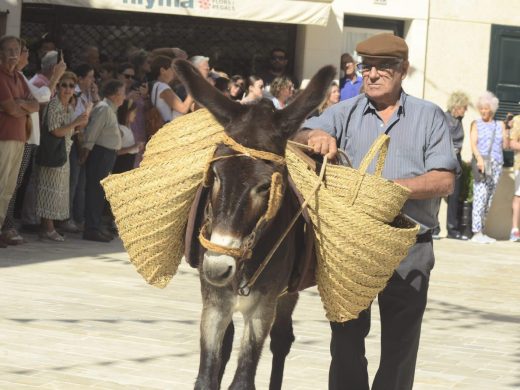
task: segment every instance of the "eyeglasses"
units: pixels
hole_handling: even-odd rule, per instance
[[[376,68],[376,71],[381,74],[382,73],[389,74],[393,71],[394,71],[397,66],[401,64],[401,61],[395,61],[393,62],[376,64],[372,64],[360,63],[357,66],[358,71],[362,73],[363,74],[367,74],[373,69],[371,68]]]
[[[284,56],[273,56],[272,55],[271,60],[276,61],[285,61],[286,59],[286,57]]]
[[[124,74],[123,72],[123,76],[127,79],[133,79],[135,76],[136,75]]]
[[[75,84],[73,83],[62,83],[61,82],[60,87],[64,88],[68,88],[66,87],[73,89],[71,88],[75,88]]]

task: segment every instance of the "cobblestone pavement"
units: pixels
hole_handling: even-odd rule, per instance
[[[119,240],[109,244],[85,242],[73,236],[64,243],[41,242],[29,235],[27,245],[0,250],[0,389],[192,389],[198,367],[200,298],[198,276],[184,263],[168,288],[161,290],[146,285],[130,264]],[[442,389],[494,390],[520,388],[520,244],[502,242],[487,246],[444,239],[435,242],[437,261],[431,282],[429,306],[425,315],[415,386],[419,390]],[[287,361],[284,388],[294,390],[327,389],[330,332],[316,289],[303,292],[294,316],[296,340]],[[377,311],[374,306],[372,332],[366,342],[371,378],[377,368],[379,331]],[[258,370],[257,389],[268,389],[270,351],[266,349]],[[225,385],[230,383],[236,360],[236,349],[224,378]],[[240,318],[236,316],[237,338],[241,332]]]

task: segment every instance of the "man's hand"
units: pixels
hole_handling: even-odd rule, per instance
[[[308,136],[307,145],[313,148],[314,152],[322,155],[326,157],[331,160],[335,159],[337,152],[337,144],[336,139],[329,134],[323,130],[319,129],[314,129],[309,131]]]
[[[86,161],[88,157],[90,150],[86,148],[81,148],[79,152],[79,154],[78,161],[80,165],[83,165]]]

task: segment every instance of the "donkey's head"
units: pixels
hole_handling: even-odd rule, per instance
[[[251,251],[265,229],[270,223],[278,211],[282,200],[287,182],[287,171],[284,158],[287,141],[299,128],[304,120],[323,100],[335,73],[334,66],[323,67],[312,79],[305,90],[288,106],[282,110],[276,110],[270,100],[264,99],[254,105],[242,105],[229,99],[208,83],[188,61],[177,60],[174,66],[177,74],[197,102],[207,108],[224,127],[227,139],[217,147],[213,160],[206,174],[206,185],[211,186],[210,195],[206,207],[206,222],[202,229],[202,236],[207,238],[206,249],[202,265],[203,275],[209,283],[219,286],[224,286],[232,280],[236,272],[237,260],[244,260],[251,256]]]

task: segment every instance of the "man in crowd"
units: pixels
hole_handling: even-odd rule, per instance
[[[510,235],[510,241],[516,242],[520,242],[520,230],[519,232],[520,224],[520,115],[516,115],[511,121],[510,125],[507,127],[511,127],[510,134],[510,147],[514,152],[514,173],[515,175],[514,192],[512,204],[512,229]]]
[[[264,82],[264,86],[265,88],[264,93],[268,95],[268,98],[272,99],[273,97],[269,92],[271,84],[275,78],[284,76],[290,78],[296,90],[299,88],[299,81],[292,75],[288,73],[288,62],[287,53],[282,48],[276,48],[271,50],[269,64],[270,65],[268,69],[259,76]]]
[[[360,92],[363,83],[363,79],[357,75],[356,63],[353,58],[349,53],[344,53],[341,57],[341,70],[344,71],[344,77],[340,79],[340,101],[341,101],[357,96]]]
[[[372,386],[373,390],[412,390],[423,313],[426,306],[429,277],[434,261],[431,229],[437,225],[438,198],[452,193],[455,173],[459,167],[454,153],[448,128],[443,111],[432,103],[407,95],[401,86],[409,68],[407,44],[404,40],[391,34],[379,34],[359,43],[356,49],[362,59],[359,69],[363,78],[364,94],[332,106],[320,116],[308,119],[295,137],[297,141],[311,146],[316,152],[334,159],[338,146],[346,152],[354,166],[358,166],[374,141],[381,134],[388,134],[391,138],[383,176],[410,189],[410,198],[401,211],[419,223],[421,228],[417,241],[378,297],[381,319],[381,358],[379,367]],[[369,383],[365,353],[365,340],[370,328],[370,308],[359,313],[359,318],[343,323],[331,323],[332,334],[331,347],[332,358],[329,375],[329,390],[369,390]]]
[[[458,91],[451,94],[448,100],[447,109],[445,113],[447,122],[450,132],[455,153],[459,164],[462,164],[461,154],[464,138],[464,130],[462,125],[462,121],[469,103],[469,97],[463,92]],[[453,239],[468,240],[468,237],[464,235],[460,232],[460,226],[458,214],[459,208],[459,199],[463,178],[460,174],[455,180],[454,189],[453,193],[447,197],[447,201],[448,205],[447,210],[447,237]]]
[[[19,61],[21,50],[21,46],[19,38],[12,36],[2,36],[0,40],[0,226],[3,224],[10,200],[13,195],[27,137],[26,128],[28,115],[39,110],[39,104],[31,94],[22,74],[17,71],[16,67]],[[5,247],[5,243],[1,241],[0,246]]]
[[[79,151],[83,137],[83,129],[79,129],[79,133],[73,137],[73,142],[70,153],[70,177],[69,188],[70,218],[60,226],[63,231],[74,233],[80,231],[84,222],[85,210],[85,186],[86,184],[85,167],[78,162]],[[95,82],[94,69],[91,65],[84,63],[77,66],[74,71],[78,78],[78,84],[75,91],[77,101],[74,114],[74,120],[85,112],[89,114],[92,108],[100,99],[98,92],[98,88]]]
[[[119,80],[110,80],[103,87],[104,100],[96,105],[91,114],[89,122],[85,130],[85,137],[80,154],[79,164],[86,163],[86,185],[85,218],[85,229],[83,235],[83,239],[92,241],[107,242],[114,238],[106,231],[101,228],[105,199],[104,192],[100,181],[107,177],[112,169],[117,156],[117,152],[121,147],[121,135],[118,124],[117,115],[117,110],[123,103],[125,99],[125,85]]]

